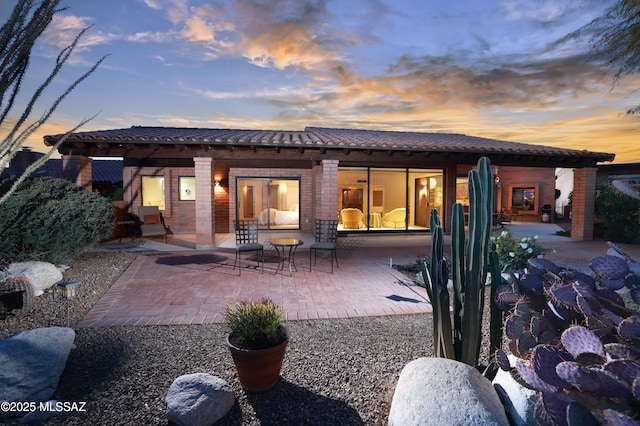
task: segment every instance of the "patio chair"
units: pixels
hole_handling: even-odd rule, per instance
[[[146,237],[155,237],[159,236],[164,237],[166,244],[167,242],[167,230],[162,215],[159,210],[158,206],[138,206],[138,216],[140,223],[140,234],[142,241]]]
[[[311,244],[309,252],[310,254],[309,270],[311,271],[312,264],[311,261],[312,252],[315,255],[313,265],[316,265],[317,255],[317,250],[327,250],[331,251],[331,273],[333,273],[333,259],[335,258],[336,267],[339,267],[337,255],[337,231],[338,221],[336,220],[316,219],[315,236],[315,242]]]
[[[233,269],[238,265],[240,276],[242,271],[241,258],[241,252],[256,252],[256,256],[260,255],[258,263],[262,263],[261,273],[264,273],[264,249],[263,244],[259,243],[258,238],[258,220],[234,220],[234,225],[236,240],[236,254]]]

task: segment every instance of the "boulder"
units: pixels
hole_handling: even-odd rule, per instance
[[[517,426],[533,426],[538,424],[534,416],[534,408],[538,398],[538,393],[531,389],[524,387],[514,379],[510,372],[499,369],[492,383],[504,405],[508,417],[512,425]],[[516,356],[508,355],[509,361],[513,368],[515,365]]]
[[[467,425],[471,424],[486,425],[509,425],[503,406],[491,382],[481,375],[478,370],[466,364],[453,360],[442,358],[419,358],[405,365],[400,375],[392,401],[388,422],[389,426],[434,425]]]
[[[23,331],[0,341],[0,401],[18,401],[41,402],[48,400],[53,395],[65,366],[69,354],[74,345],[75,333],[71,328],[61,327],[49,327]],[[12,416],[16,414],[0,411],[0,418]]]
[[[231,409],[235,402],[235,396],[230,385],[221,378],[204,373],[195,373],[178,377],[169,388],[165,401],[167,406],[166,416],[168,420],[180,426],[206,426],[211,425],[226,415]]]
[[[27,424],[40,425],[54,418],[62,415],[63,411],[56,409],[57,400],[51,400],[45,402],[44,407],[39,406],[35,411],[30,412],[20,419],[20,424]]]
[[[26,262],[19,262],[10,264],[3,275],[6,276],[24,276],[29,279],[34,289],[34,296],[39,296],[47,289],[51,287],[63,279],[62,271],[54,265],[50,263],[41,261],[28,261]]]

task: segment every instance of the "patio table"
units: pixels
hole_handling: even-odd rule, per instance
[[[284,263],[288,262],[289,271],[291,277],[293,274],[293,270],[297,271],[297,268],[295,266],[294,258],[297,247],[303,244],[302,240],[291,238],[280,238],[278,239],[271,240],[271,245],[273,245],[277,252],[279,257],[279,264],[276,270],[276,275],[279,271],[284,269]]]

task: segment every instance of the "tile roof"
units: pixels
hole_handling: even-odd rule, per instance
[[[609,153],[587,151],[505,141],[458,134],[387,131],[308,127],[303,131],[221,129],[159,127],[134,126],[130,128],[98,131],[78,132],[71,135],[66,140],[70,143],[144,143],[161,145],[166,144],[198,144],[230,146],[265,146],[365,150],[390,150],[434,152],[528,155],[585,158],[590,158],[596,161],[612,161],[616,155]],[[51,145],[63,135],[45,136],[45,143]]]
[[[93,159],[92,164],[92,178],[93,182],[110,182],[115,183],[122,182],[123,178],[123,160],[101,160]],[[20,151],[11,161],[9,167],[0,174],[2,178],[14,175],[22,175],[28,166],[44,155],[40,152],[24,151]],[[46,176],[64,179],[62,163],[62,159],[48,159],[45,164],[32,174],[34,176]]]
[[[99,160],[93,159],[92,163],[92,182],[110,182],[117,183],[123,181],[123,160]],[[59,178],[64,178],[62,163],[62,159],[51,159],[46,162],[47,174],[49,176]]]

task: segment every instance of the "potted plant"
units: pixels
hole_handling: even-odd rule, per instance
[[[278,380],[289,338],[288,330],[283,324],[283,313],[281,308],[267,297],[259,300],[241,300],[227,306],[225,312],[225,319],[230,329],[227,341],[238,375],[242,388],[249,392],[262,392],[270,389],[275,386]]]

